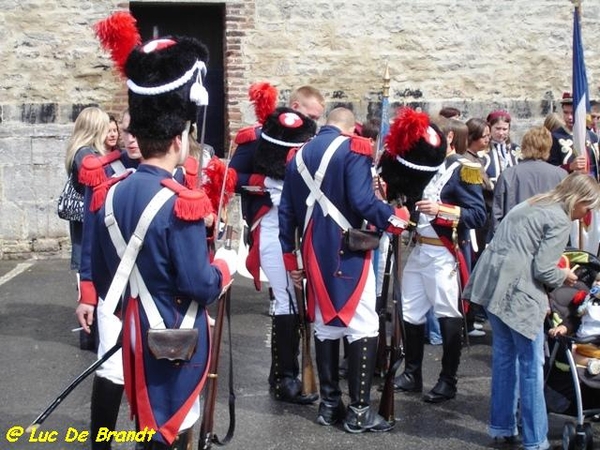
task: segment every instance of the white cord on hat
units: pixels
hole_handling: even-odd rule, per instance
[[[197,60],[193,66],[179,78],[173,81],[163,85],[151,87],[138,86],[133,80],[129,79],[127,81],[128,88],[133,92],[140,95],[158,95],[175,90],[186,84],[193,76],[196,70],[198,70],[196,80],[190,90],[190,100],[200,106],[204,106],[208,105],[208,93],[202,82],[202,76],[206,74],[206,67],[203,61]]]
[[[431,172],[435,172],[439,170],[444,164],[444,162],[438,166],[433,167],[431,166],[418,165],[406,160],[399,156],[396,156],[396,160],[407,167],[414,170],[420,171]]]
[[[274,144],[286,147],[295,148],[293,147],[298,147],[303,146],[304,142],[297,143],[287,142],[276,139],[269,136],[263,131],[261,134],[261,138],[263,138],[267,141]]]

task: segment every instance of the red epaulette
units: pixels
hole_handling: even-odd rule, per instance
[[[356,153],[366,156],[371,156],[372,158],[373,152],[373,148],[370,140],[364,137],[353,135],[351,137],[350,150]]]
[[[194,189],[198,186],[199,162],[197,159],[190,156],[188,156],[185,161],[183,165],[184,171],[184,182],[185,186],[189,189]]]
[[[235,138],[235,143],[239,145],[244,144],[258,140],[257,134],[257,130],[261,126],[257,124],[252,126],[246,127],[239,130]]]
[[[187,188],[173,179],[169,178],[161,181],[162,185],[170,189],[177,194],[177,198],[175,202],[174,212],[176,217],[183,220],[190,221],[194,221],[202,219],[207,216],[212,212],[212,207],[209,199],[204,190],[192,190]]]
[[[102,156],[88,155],[83,159],[81,168],[79,172],[79,182],[84,185],[94,187],[104,183],[108,178],[104,169],[104,167],[121,158],[121,152],[116,150]]]
[[[90,204],[90,211],[97,212],[101,208],[104,203],[106,199],[107,194],[110,188],[115,184],[121,181],[130,175],[132,172],[128,170],[122,174],[116,177],[109,178],[104,182],[94,187],[92,197]]]
[[[293,159],[294,159],[296,155],[300,148],[301,147],[292,147],[288,152],[286,158],[286,165]]]

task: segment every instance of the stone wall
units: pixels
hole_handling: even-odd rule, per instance
[[[530,0],[462,2],[458,0],[356,0],[350,1],[248,0],[205,2],[225,4],[225,82],[229,135],[255,119],[247,98],[247,88],[253,81],[268,80],[279,88],[281,101],[285,102],[294,86],[310,83],[323,91],[329,107],[339,102],[351,104],[359,120],[378,114],[384,65],[389,64],[391,79],[390,101],[393,106],[409,104],[434,113],[442,106],[458,106],[466,117],[484,116],[495,107],[507,108],[514,117],[513,135],[517,140],[530,125],[540,123],[564,90],[570,90],[571,70],[572,6],[569,0]],[[96,104],[113,113],[121,110],[126,100],[123,84],[93,35],[91,25],[115,10],[128,8],[129,3],[115,0],[0,0],[0,59],[3,63],[0,87],[0,259],[63,254],[68,247],[68,225],[55,216],[55,202],[66,177],[63,165],[64,150],[75,116],[85,105]],[[597,42],[600,35],[600,2],[584,0],[582,27],[591,97],[600,97],[600,57]],[[196,3],[161,1],[165,3]]]

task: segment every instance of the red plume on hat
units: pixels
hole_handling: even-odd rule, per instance
[[[429,117],[426,113],[420,113],[408,107],[404,107],[399,109],[396,117],[390,128],[390,131],[385,140],[387,151],[394,156],[402,156],[409,152],[419,140],[427,135],[430,124]]]
[[[105,50],[110,52],[111,58],[114,62],[121,75],[125,76],[124,66],[127,59],[133,48],[141,43],[141,38],[136,25],[136,20],[128,11],[119,11],[104,19],[96,23],[93,27],[96,34],[102,46]]]
[[[237,172],[232,168],[228,168],[218,157],[213,156],[203,171],[206,176],[206,180],[203,187],[212,204],[215,213],[217,213],[219,208],[219,203],[223,207],[227,206],[230,200],[235,194],[235,188],[237,181]]]
[[[252,84],[249,89],[249,95],[250,101],[254,104],[255,114],[257,119],[260,124],[263,124],[269,115],[274,112],[277,104],[278,90],[268,82],[258,82]]]

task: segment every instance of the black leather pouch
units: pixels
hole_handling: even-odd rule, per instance
[[[347,248],[351,251],[365,251],[372,250],[378,247],[381,235],[380,231],[351,228],[344,233],[344,237]]]
[[[149,329],[147,335],[148,346],[151,353],[157,360],[164,359],[171,361],[181,361],[186,362],[190,360],[195,353],[198,340],[198,329],[193,328],[189,329]]]

